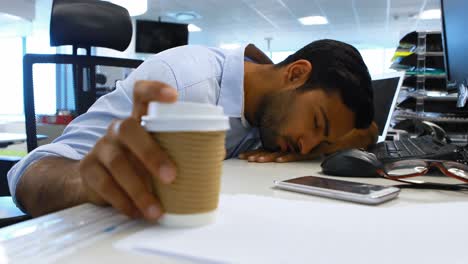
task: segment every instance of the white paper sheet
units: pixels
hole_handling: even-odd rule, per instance
[[[159,226],[152,226],[116,242],[115,246],[119,249],[137,251],[148,254],[165,255],[201,263],[380,263],[468,263],[468,231],[465,224],[468,219],[468,202],[390,207],[377,207],[345,203],[333,204],[304,201],[298,201],[248,195],[222,195],[217,222],[209,226],[190,229],[172,229]]]

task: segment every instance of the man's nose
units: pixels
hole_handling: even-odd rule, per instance
[[[301,137],[300,137],[298,141],[298,146],[300,150],[300,153],[304,155],[309,153],[318,145],[319,145],[322,140],[322,139],[318,137],[314,137],[305,136]]]

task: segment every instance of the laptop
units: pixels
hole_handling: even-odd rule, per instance
[[[403,72],[396,72],[373,77],[372,81],[374,96],[374,105],[375,113],[374,120],[379,129],[379,134],[378,139],[375,145],[371,147],[368,151],[375,154],[379,160],[384,162],[418,158],[433,159],[445,159],[452,160],[457,146],[438,141],[430,135],[414,138],[403,138],[399,140],[389,141],[385,141],[397,100],[400,89],[402,85],[405,73]]]
[[[385,140],[391,120],[396,104],[399,92],[401,87],[403,83],[405,72],[393,72],[395,73],[390,73],[372,77],[372,82],[374,97],[374,120],[377,125],[379,129],[379,134],[377,143]]]

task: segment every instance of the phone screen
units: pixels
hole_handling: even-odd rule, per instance
[[[324,178],[311,176],[305,176],[303,177],[295,178],[293,179],[284,181],[284,182],[321,188],[335,190],[360,194],[366,195],[376,191],[380,191],[388,187],[361,183]]]

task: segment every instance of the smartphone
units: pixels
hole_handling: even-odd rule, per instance
[[[281,189],[331,198],[372,205],[383,203],[398,196],[400,189],[395,187],[387,186],[382,186],[362,183],[339,180],[313,176],[305,176],[283,181],[274,181],[275,186]]]

